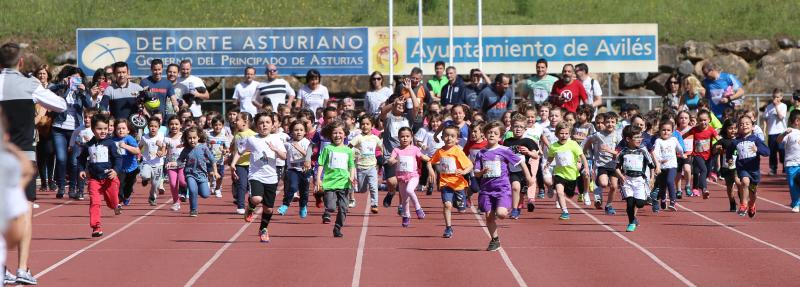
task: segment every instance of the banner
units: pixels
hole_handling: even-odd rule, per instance
[[[266,64],[271,63],[278,65],[281,74],[305,75],[310,68],[318,69],[323,75],[365,75],[369,73],[367,28],[258,28],[172,29],[77,29],[78,64],[88,73],[118,61],[128,62],[132,76],[150,76],[150,61],[157,58],[162,59],[166,65],[186,59],[192,61],[192,74],[198,76],[242,76],[247,65],[255,67],[258,75],[264,74]]]
[[[220,28],[180,29],[158,28],[134,29],[77,29],[78,64],[88,73],[118,61],[128,62],[132,76],[146,76],[150,74],[149,64],[152,59],[161,58],[166,65],[186,59],[192,61],[192,74],[199,76],[241,76],[246,66],[256,67],[258,76],[264,74],[266,63],[276,64],[283,75],[305,75],[310,68],[318,69],[322,75],[367,75],[373,71],[389,72],[389,39],[393,40],[393,57],[395,74],[407,74],[414,66],[421,66],[425,74],[433,74],[435,61],[443,61],[449,66],[449,34],[447,26],[433,26],[423,27],[424,38],[420,41],[417,26],[397,26],[390,38],[387,27],[290,28]],[[531,74],[535,72],[535,63],[540,57],[549,61],[548,73],[560,73],[563,63],[586,63],[592,73],[613,72],[655,72],[658,66],[658,24],[606,24],[600,25],[549,25],[483,26],[482,48],[478,45],[477,26],[454,26],[453,64],[461,75],[478,66],[481,49],[483,53],[483,69],[485,73]]]

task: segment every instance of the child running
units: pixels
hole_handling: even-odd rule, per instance
[[[259,228],[259,238],[261,242],[266,243],[270,241],[268,230],[268,226],[271,220],[278,185],[277,162],[277,158],[286,159],[286,151],[279,135],[271,133],[274,122],[270,111],[258,113],[255,117],[255,124],[258,134],[247,138],[244,143],[244,150],[250,152],[250,159],[248,179],[251,193],[246,211],[244,216],[245,222],[252,222],[254,213],[258,204],[262,205],[262,215]],[[232,159],[234,162],[239,160],[239,156],[237,152]]]
[[[519,206],[521,201],[523,188],[526,187],[526,193],[528,198],[527,207],[527,212],[533,212],[535,208],[535,195],[532,193],[537,189],[527,164],[532,158],[538,162],[539,154],[539,147],[532,139],[523,137],[526,131],[526,117],[521,114],[515,114],[512,118],[511,123],[513,135],[504,141],[503,145],[507,147],[516,155],[525,160],[521,165],[514,164],[508,165],[508,173],[512,195],[511,216],[512,219],[518,219],[520,215],[520,210]],[[533,167],[539,167],[536,163]],[[489,126],[484,129],[488,130]]]
[[[166,153],[164,136],[158,133],[160,126],[161,120],[157,118],[153,117],[148,120],[148,132],[143,135],[139,145],[143,150],[141,171],[140,175],[142,179],[142,186],[146,186],[151,183],[148,202],[152,207],[156,205],[158,187],[160,186],[163,179],[163,175],[164,157]]]
[[[178,158],[184,147],[182,139],[181,125],[180,118],[176,115],[169,117],[168,122],[169,134],[165,139],[165,143],[167,150],[167,154],[165,168],[166,168],[171,192],[173,199],[173,203],[171,207],[171,211],[179,211],[181,206],[180,205],[179,197],[180,189],[186,187],[186,183],[183,166],[178,163]]]
[[[459,139],[459,126],[451,125],[443,128],[443,134],[444,146],[435,152],[431,158],[430,164],[438,164],[439,183],[438,187],[441,191],[441,196],[443,204],[443,213],[446,225],[443,238],[451,238],[453,234],[452,221],[452,211],[454,196],[457,193],[462,192],[468,187],[468,183],[464,177],[464,175],[472,171],[473,165],[461,149],[462,148],[456,146]]]
[[[177,162],[184,167],[183,171],[189,192],[190,212],[190,217],[196,217],[198,214],[198,196],[205,198],[210,197],[210,190],[209,179],[214,180],[219,176],[216,170],[217,166],[214,155],[206,144],[207,139],[205,133],[198,127],[191,127],[183,133],[182,141],[184,148],[178,157]]]
[[[137,157],[141,152],[138,146],[138,142],[128,133],[133,129],[131,123],[126,119],[118,119],[115,125],[115,137],[113,138],[118,148],[118,152],[123,158],[123,162],[122,169],[118,171],[121,191],[118,196],[123,205],[128,206],[130,203],[130,197],[133,191],[133,186],[136,182],[136,178],[139,172]]]
[[[346,136],[343,123],[337,120],[333,120],[326,123],[322,131],[323,136],[330,139],[331,143],[321,150],[318,160],[319,167],[316,173],[316,182],[317,188],[324,192],[324,200],[326,212],[323,216],[323,223],[330,223],[330,213],[337,210],[336,221],[333,230],[334,237],[343,237],[341,230],[345,222],[348,205],[348,193],[351,187],[356,187],[356,173],[353,150],[344,144],[344,140]],[[325,175],[324,180],[322,177],[323,171]]]
[[[425,219],[425,214],[416,195],[415,191],[420,179],[420,164],[419,160],[430,161],[430,158],[422,154],[421,150],[416,146],[412,145],[413,135],[411,128],[407,127],[403,127],[398,131],[398,135],[400,142],[400,146],[392,151],[389,161],[389,164],[396,166],[398,181],[398,187],[401,199],[400,205],[403,207],[402,222],[402,227],[408,227],[410,223],[410,217],[409,200],[413,203],[416,215],[418,219]],[[428,163],[426,167],[432,169]],[[432,171],[429,176],[433,177]]]
[[[300,192],[299,201],[299,217],[304,219],[307,215],[307,209],[310,173],[308,172],[311,167],[311,158],[312,150],[310,140],[304,137],[306,133],[305,126],[302,121],[293,121],[289,126],[291,137],[290,141],[286,143],[284,148],[287,152],[286,166],[285,191],[283,201],[278,210],[278,214],[285,215],[296,193]]]
[[[93,135],[93,132],[91,128],[91,118],[100,111],[96,109],[92,108],[86,108],[83,113],[84,124],[74,130],[69,145],[69,153],[72,159],[70,164],[71,172],[71,178],[76,178],[76,180],[69,180],[69,190],[68,195],[71,199],[80,200],[84,200],[84,180],[80,179],[78,175],[79,172],[77,158],[88,141],[92,139]]]
[[[217,165],[216,169],[220,176],[211,184],[214,188],[214,195],[218,198],[222,197],[221,191],[222,179],[224,176],[224,163],[229,153],[231,139],[230,134],[225,132],[224,127],[224,119],[218,116],[211,119],[211,129],[208,133],[208,140],[209,146],[215,158],[215,161]]]
[[[107,116],[102,114],[97,114],[92,117],[91,126],[94,134],[94,138],[87,142],[78,158],[81,178],[87,180],[88,190],[90,198],[90,226],[92,229],[92,237],[99,237],[103,235],[101,224],[100,197],[103,197],[108,207],[115,210],[116,215],[121,214],[121,210],[117,208],[119,201],[118,195],[119,191],[119,181],[116,170],[121,170],[123,158],[118,152],[116,144],[108,135],[109,120]]]
[[[249,178],[250,152],[245,150],[245,146],[247,139],[257,134],[250,127],[252,120],[252,116],[246,112],[241,112],[236,119],[235,126],[237,131],[231,146],[231,154],[233,155],[231,161],[231,174],[234,185],[233,197],[237,206],[236,213],[240,215],[245,215],[245,203],[250,190],[248,178]]]
[[[732,143],[735,148],[727,151],[728,160],[729,164],[734,161],[732,157],[735,151],[737,155],[735,162],[737,172],[737,176],[740,180],[739,191],[740,207],[737,213],[741,216],[747,215],[751,218],[755,217],[756,211],[755,203],[757,198],[757,186],[760,181],[760,156],[769,156],[770,151],[766,144],[755,134],[753,129],[754,119],[749,116],[745,115],[739,118],[738,123],[739,136]],[[749,200],[745,204],[745,199]]]
[[[656,139],[653,150],[653,156],[660,167],[660,172],[657,171],[656,186],[659,190],[658,197],[661,209],[667,210],[665,198],[667,189],[669,192],[669,211],[675,211],[676,195],[675,179],[678,169],[677,157],[683,157],[683,150],[678,141],[673,134],[673,125],[671,121],[664,121],[659,124],[659,138]]]
[[[603,127],[596,133],[588,137],[584,143],[584,147],[590,150],[594,158],[593,162],[596,169],[596,181],[599,187],[599,196],[596,196],[594,202],[595,208],[600,209],[602,205],[602,193],[605,188],[608,192],[605,208],[606,215],[615,215],[616,211],[612,205],[614,195],[619,189],[615,158],[617,154],[615,149],[615,145],[622,140],[620,134],[616,131],[617,121],[617,114],[613,112],[608,112],[603,117],[605,122],[599,122],[598,125]]]
[[[792,212],[796,213],[800,213],[800,184],[798,183],[800,174],[800,110],[793,110],[788,117],[789,127],[782,134],[778,136],[777,141],[784,144],[785,148],[785,160],[784,165],[789,186]]]
[[[570,139],[571,126],[566,123],[559,123],[556,127],[555,131],[558,141],[550,145],[547,155],[548,161],[546,167],[554,162],[555,166],[552,178],[552,183],[556,190],[557,198],[557,202],[563,212],[558,219],[567,221],[570,217],[566,203],[566,197],[573,198],[577,185],[583,183],[579,181],[579,168],[576,164],[580,161],[583,167],[582,172],[585,173],[588,171],[588,164],[581,148],[574,140]]]
[[[738,207],[733,193],[734,183],[737,187],[740,184],[736,175],[736,153],[733,154],[732,161],[728,161],[727,151],[736,149],[732,142],[735,140],[737,132],[737,125],[733,119],[726,119],[721,130],[722,138],[715,143],[715,153],[719,155],[720,176],[725,180],[727,194],[729,201],[729,212],[736,212]]]
[[[684,138],[693,137],[692,170],[694,173],[694,189],[691,193],[695,194],[702,193],[704,199],[709,198],[709,192],[707,186],[707,177],[710,169],[711,147],[711,141],[720,138],[714,128],[710,126],[711,116],[710,112],[706,110],[701,110],[697,116],[697,125],[684,135]]]
[[[480,182],[479,207],[485,214],[487,228],[491,237],[487,251],[496,251],[501,247],[497,227],[497,220],[506,218],[509,209],[513,207],[512,198],[512,187],[509,178],[509,172],[513,166],[521,166],[524,173],[528,174],[525,158],[516,154],[507,147],[499,145],[503,127],[500,122],[491,122],[483,129],[488,142],[488,147],[480,151],[475,162],[475,176],[481,178]],[[515,129],[515,134],[522,134],[524,128]],[[516,123],[524,126],[524,121]]]
[[[651,189],[648,183],[648,176],[645,174],[648,167],[652,172],[657,173],[659,168],[657,163],[654,163],[648,151],[641,144],[643,139],[641,127],[634,125],[628,125],[623,130],[623,136],[626,140],[626,146],[623,146],[617,157],[617,166],[616,171],[617,175],[622,181],[621,189],[622,195],[626,202],[626,211],[629,223],[626,230],[627,232],[631,232],[635,231],[639,224],[636,214],[637,210],[644,207],[649,189]]]
[[[360,121],[361,134],[357,136],[350,142],[350,146],[355,148],[356,163],[357,169],[357,184],[360,188],[360,192],[369,192],[370,204],[370,211],[374,214],[378,213],[378,163],[376,153],[377,150],[384,151],[382,140],[377,136],[372,133],[374,120],[368,116],[363,116]]]

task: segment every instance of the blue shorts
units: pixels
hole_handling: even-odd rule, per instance
[[[458,190],[458,191],[451,189],[453,188],[445,187],[441,187],[440,189],[442,201],[444,203],[449,202],[453,203],[454,201],[455,194],[463,192],[463,190]]]
[[[742,169],[737,169],[736,171],[737,175],[740,179],[745,177],[750,178],[750,184],[752,185],[756,185],[760,183],[760,171],[756,170],[757,171],[750,171]]]

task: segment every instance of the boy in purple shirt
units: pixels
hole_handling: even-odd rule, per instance
[[[488,142],[488,147],[478,153],[475,163],[475,176],[480,178],[480,193],[478,199],[480,210],[485,213],[487,227],[492,238],[486,251],[495,251],[500,248],[499,236],[498,234],[496,220],[506,218],[509,210],[512,206],[512,202],[511,185],[509,179],[509,166],[514,166],[521,165],[524,173],[528,173],[527,167],[523,164],[524,160],[518,156],[508,148],[499,144],[504,128],[502,124],[496,121],[488,124],[484,129],[484,133]]]

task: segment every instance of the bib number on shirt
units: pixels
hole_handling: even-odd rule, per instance
[[[697,152],[704,152],[710,150],[710,139],[707,139],[703,140],[698,140],[694,142],[694,151]]]
[[[373,141],[365,141],[360,143],[360,147],[361,147],[360,151],[362,156],[371,156],[375,155],[375,148],[376,150],[377,143]]]
[[[756,156],[756,152],[753,151],[754,146],[755,148],[755,143],[748,141],[746,142],[740,142],[737,146],[738,157],[741,159],[748,159]]]
[[[439,164],[439,170],[441,173],[448,174],[452,174],[456,173],[456,165],[455,158],[449,157],[442,157]]]
[[[93,163],[105,163],[109,162],[109,152],[108,147],[101,145],[97,145],[90,149],[91,156],[90,157],[90,162]]]
[[[483,167],[487,169],[487,171],[484,175],[484,177],[491,178],[496,178],[501,176],[501,162],[497,160],[492,160],[490,161],[484,161],[483,163]]]
[[[642,171],[643,169],[643,159],[644,159],[643,155],[635,154],[628,154],[630,155],[625,155],[623,163],[623,166],[624,170],[629,171]]]
[[[564,152],[560,152],[556,153],[556,158],[555,162],[557,167],[564,167],[574,165],[573,155],[571,152],[567,151],[562,151]]]
[[[329,159],[330,164],[330,168],[335,169],[347,169],[348,167],[348,162],[347,164],[348,157],[346,153],[336,152],[332,152]]]
[[[400,155],[398,164],[399,166],[399,171],[404,172],[412,172],[416,171],[417,167],[417,164],[416,157],[412,156],[401,156]]]

